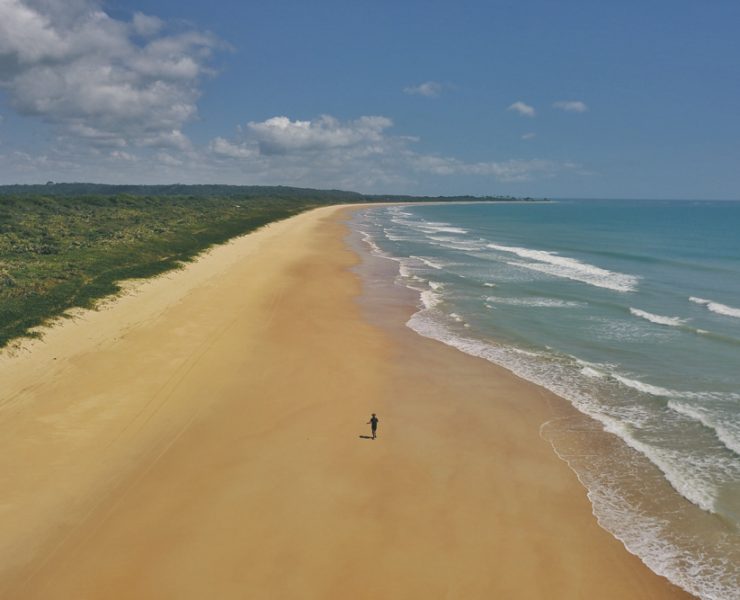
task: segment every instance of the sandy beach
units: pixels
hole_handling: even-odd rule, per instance
[[[144,283],[99,311],[85,313],[50,330],[43,339],[0,359],[0,597],[11,599],[143,599],[548,598],[651,599],[691,597],[652,572],[595,522],[584,488],[539,433],[542,424],[568,412],[563,400],[489,363],[419,336],[403,326],[409,308],[399,300],[364,297],[345,223],[352,208],[327,207],[280,222],[215,249],[185,269]],[[367,439],[371,411],[380,417],[378,440]]]

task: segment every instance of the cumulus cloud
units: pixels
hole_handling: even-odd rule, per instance
[[[158,148],[164,148],[172,150],[178,150],[183,152],[188,151],[193,147],[188,137],[178,129],[165,130],[142,134],[138,141],[139,145],[144,146]]]
[[[527,132],[521,136],[521,139],[526,140],[530,140],[535,138],[536,137],[536,133],[534,132]]]
[[[0,0],[0,94],[16,112],[51,124],[54,142],[30,152],[6,151],[0,155],[0,176],[17,180],[88,180],[160,182],[164,181],[280,183],[318,187],[334,187],[372,191],[380,187],[413,190],[418,180],[450,176],[488,177],[501,182],[515,182],[551,176],[574,166],[545,160],[496,160],[469,162],[450,157],[427,155],[414,150],[419,138],[394,134],[392,120],[383,116],[363,116],[345,121],[326,115],[308,120],[279,116],[247,123],[232,136],[216,136],[206,145],[193,144],[183,130],[196,116],[202,80],[213,73],[210,67],[213,53],[224,45],[211,34],[175,27],[155,16],[137,12],[129,19],[115,18],[106,12],[104,0]],[[404,93],[434,98],[450,86],[432,80],[404,88]],[[535,109],[519,100],[508,108],[527,117],[535,116]],[[565,110],[580,111],[571,103]]]
[[[441,83],[433,81],[427,81],[418,85],[408,86],[403,89],[403,93],[410,95],[419,95],[427,97],[437,97],[442,91],[444,86]]]
[[[195,31],[165,32],[166,24],[156,17],[137,12],[130,22],[112,18],[103,9],[100,0],[0,0],[0,86],[18,113],[39,117],[59,128],[61,134],[93,146],[124,147],[132,145],[186,149],[190,146],[181,128],[196,116],[200,80],[209,72],[208,61],[219,43],[213,36]]]
[[[563,101],[558,101],[553,104],[553,107],[568,112],[575,112],[580,113],[588,111],[588,106],[584,102],[576,100],[565,100]]]
[[[535,108],[521,101],[516,101],[509,106],[506,110],[514,111],[523,116],[534,117],[536,114]]]
[[[325,115],[313,121],[291,121],[288,117],[282,116],[274,117],[262,122],[249,122],[247,126],[257,141],[262,154],[285,154],[296,151],[319,151],[363,145],[368,146],[383,140],[383,131],[392,125],[392,120],[381,116],[364,116],[354,121],[343,123],[333,117]]]
[[[224,169],[238,169],[253,181],[273,182],[277,180],[286,183],[324,187],[346,187],[359,190],[371,190],[381,185],[409,186],[420,176],[467,176],[490,177],[500,182],[512,183],[553,176],[574,166],[541,159],[468,162],[450,157],[422,154],[413,149],[416,138],[394,135],[390,131],[393,124],[389,118],[378,116],[367,116],[344,122],[326,115],[310,121],[292,120],[284,115],[259,122],[250,122],[231,139],[216,137],[208,146],[209,156]]]

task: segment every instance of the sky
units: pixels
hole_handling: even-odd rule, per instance
[[[273,0],[258,2],[227,0],[0,0],[0,184],[82,181],[113,183],[210,183],[284,185],[355,190],[372,193],[507,195],[545,197],[740,199],[740,3],[735,0],[559,0],[392,0]]]

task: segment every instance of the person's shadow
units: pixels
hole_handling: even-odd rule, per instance
[[[359,435],[359,438],[364,439],[368,439],[372,440],[373,439],[372,436],[364,435]]]

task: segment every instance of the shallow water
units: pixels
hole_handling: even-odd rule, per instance
[[[740,235],[740,203],[700,202],[563,201],[548,203],[463,204],[374,207],[358,212],[353,223],[373,252],[399,262],[398,283],[419,292],[419,309],[407,323],[415,331],[496,363],[559,394],[592,419],[568,419],[547,424],[542,430],[560,456],[572,466],[587,489],[599,522],[656,571],[703,598],[740,598]]]

